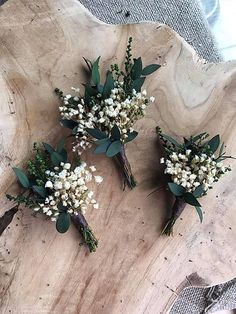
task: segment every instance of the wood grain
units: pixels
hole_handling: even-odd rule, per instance
[[[208,64],[199,59],[191,47],[170,28],[157,23],[117,26],[103,24],[90,15],[77,0],[9,0],[0,9],[0,66],[1,70],[0,81],[0,164],[1,215],[11,206],[4,197],[5,192],[16,190],[15,179],[11,169],[13,165],[21,166],[30,153],[31,144],[35,141],[54,140],[62,135],[58,120],[58,100],[53,93],[54,88],[58,87],[69,92],[71,86],[77,86],[85,79],[82,75],[82,56],[94,59],[101,54],[103,74],[111,62],[123,60],[127,40],[130,35],[134,38],[134,55],[142,55],[145,64],[160,63],[163,67],[146,81],[146,86],[150,95],[155,95],[157,102],[148,109],[147,116],[134,126],[139,132],[139,138],[128,145],[127,153],[139,185],[135,190],[122,192],[121,181],[114,164],[111,160],[88,153],[84,158],[91,164],[96,163],[99,171],[104,176],[104,184],[95,191],[101,208],[88,212],[88,218],[100,243],[97,253],[89,255],[84,247],[79,245],[79,236],[73,228],[63,236],[57,233],[53,224],[40,217],[34,218],[29,209],[23,209],[16,214],[10,226],[5,230],[0,239],[1,278],[0,307],[2,313],[123,313],[133,314],[146,313],[165,313],[181,287],[196,283],[197,278],[204,285],[219,283],[234,278],[236,273],[236,232],[235,191],[236,171],[231,171],[203,200],[205,215],[203,224],[199,224],[197,216],[191,206],[187,208],[176,225],[174,238],[167,238],[160,235],[161,229],[174,199],[163,189],[147,197],[149,193],[164,183],[159,159],[163,152],[156,138],[155,128],[158,124],[167,132],[177,137],[208,131],[212,135],[220,133],[227,146],[227,152],[236,156],[236,62]]]

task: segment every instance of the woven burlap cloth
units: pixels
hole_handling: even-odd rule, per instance
[[[178,33],[190,44],[194,47],[198,55],[210,62],[218,62],[222,60],[217,48],[215,41],[211,33],[207,22],[203,14],[199,1],[191,0],[97,0],[79,0],[86,7],[99,19],[107,23],[114,24],[120,24],[135,23],[143,21],[158,21],[167,24]],[[170,314],[190,314],[213,313],[220,310],[227,309],[236,309],[236,279],[227,283],[210,288],[200,288],[194,287],[186,288],[182,291],[170,310]]]

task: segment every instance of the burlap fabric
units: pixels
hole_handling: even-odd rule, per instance
[[[221,60],[221,57],[219,53],[215,42],[209,29],[207,21],[204,17],[200,3],[196,0],[80,0],[80,2],[92,12],[99,19],[107,23],[114,24],[119,24],[136,23],[142,21],[158,21],[168,25],[183,37],[186,41],[192,45],[200,56],[210,62],[217,62]]]

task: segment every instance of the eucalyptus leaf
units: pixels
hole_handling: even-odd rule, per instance
[[[61,162],[64,162],[64,157],[60,154],[56,152],[54,152],[50,155],[51,159],[51,160],[54,166],[56,166],[60,165]]]
[[[184,193],[183,197],[185,202],[193,206],[197,207],[201,207],[200,203],[198,202],[196,198],[192,193],[188,192],[186,193]]]
[[[97,86],[97,90],[99,94],[102,94],[103,92],[103,87],[104,89],[103,85],[99,84]]]
[[[173,182],[169,182],[168,185],[168,186],[170,190],[174,195],[179,197],[183,195],[185,192],[185,188]]]
[[[201,224],[203,220],[203,215],[201,207],[197,206],[195,206],[195,208],[199,217]]]
[[[28,178],[23,171],[15,167],[13,167],[13,170],[16,176],[18,181],[24,188],[28,188],[30,187],[30,183]]]
[[[111,130],[111,138],[115,140],[120,140],[120,135],[121,137],[120,131],[117,125],[115,124]]]
[[[65,148],[63,148],[60,153],[61,157],[62,155],[63,161],[65,164],[67,161],[68,156],[67,152]]]
[[[204,190],[202,185],[201,185],[197,187],[193,192],[194,197],[198,198],[202,196],[204,194]]]
[[[34,192],[35,192],[42,197],[45,198],[47,197],[47,191],[44,187],[40,186],[33,185],[32,188]]]
[[[43,143],[43,144],[45,151],[46,151],[50,154],[51,154],[55,151],[53,147],[49,144],[47,143]]]
[[[106,80],[104,85],[102,94],[103,98],[108,98],[110,96],[111,92],[111,91],[114,87],[114,80],[111,72],[109,70],[107,73]]]
[[[212,153],[213,154],[215,153],[218,148],[220,144],[220,137],[221,136],[217,135],[215,136],[209,141],[208,141],[207,145],[209,146]]]
[[[65,141],[66,143],[65,139],[62,139],[58,142],[57,147],[56,149],[58,153],[62,153],[61,152],[65,145]]]
[[[98,146],[108,141],[109,140],[110,141],[109,137],[104,138],[99,140],[96,140],[94,143]]]
[[[56,228],[59,233],[64,233],[69,229],[71,221],[70,215],[65,211],[64,211],[60,213],[56,222]]]
[[[132,80],[136,80],[136,79],[140,78],[140,77],[142,73],[142,60],[140,56],[139,58],[134,60],[134,63],[131,70],[131,76]]]
[[[122,147],[122,143],[119,141],[115,141],[111,143],[106,152],[107,157],[112,157],[119,153],[120,152]]]
[[[134,89],[138,92],[142,91],[141,90],[141,88],[145,80],[145,77],[141,77],[136,79],[132,82],[131,87],[131,89]]]
[[[98,85],[100,82],[100,80],[99,65],[100,55],[94,63],[93,62],[92,69],[92,82],[96,85]]]
[[[84,100],[85,105],[89,107],[90,109],[92,107],[91,102],[91,97],[86,87],[85,85]]]
[[[124,142],[127,143],[133,140],[137,137],[138,133],[139,132],[134,131],[132,132],[130,132],[128,133],[126,138]]]
[[[78,126],[75,126],[72,130],[71,134],[74,135],[76,135],[78,130]]]
[[[110,139],[106,139],[106,141],[98,146],[96,148],[94,152],[95,154],[99,154],[104,153],[106,152],[108,148],[111,143]]]
[[[78,127],[78,123],[72,120],[62,119],[61,118],[60,123],[61,125],[67,128],[72,129],[74,129],[77,125]]]
[[[157,70],[161,67],[161,65],[155,64],[151,64],[147,66],[142,70],[142,75],[146,76],[151,74]]]
[[[89,83],[85,84],[81,84],[85,87],[85,92],[89,97],[96,96],[98,92],[97,89],[93,88]]]
[[[97,139],[102,139],[107,138],[107,135],[103,132],[98,129],[87,128],[86,130],[88,134]]]

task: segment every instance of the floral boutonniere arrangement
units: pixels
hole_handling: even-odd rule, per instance
[[[233,157],[225,155],[224,148],[224,143],[220,144],[220,138],[219,134],[208,140],[209,135],[205,132],[189,138],[184,138],[184,143],[179,143],[171,137],[162,133],[161,129],[157,127],[157,132],[166,152],[166,157],[161,158],[161,163],[165,165],[165,174],[167,174],[169,178],[168,187],[170,191],[175,197],[175,202],[172,209],[172,213],[164,228],[163,233],[169,236],[172,232],[173,226],[181,214],[187,204],[194,206],[201,221],[203,220],[203,215],[199,199],[207,194],[209,190],[213,188],[213,184],[219,180],[225,173],[231,170],[230,166],[224,166],[223,161],[228,158],[233,158]],[[216,153],[219,147],[219,154]]]
[[[79,89],[71,88],[78,92],[78,96],[64,95],[62,91],[56,88],[56,92],[62,99],[63,104],[59,107],[62,120],[61,122],[64,126],[72,129],[72,133],[76,139],[74,150],[81,154],[83,150],[89,147],[94,143],[96,144],[95,154],[105,153],[107,157],[114,157],[117,161],[122,171],[124,177],[124,181],[130,188],[134,188],[136,184],[125,151],[125,144],[135,139],[138,133],[132,128],[136,121],[145,115],[145,111],[148,105],[155,100],[154,97],[147,97],[147,92],[141,89],[146,77],[156,71],[161,66],[157,64],[152,64],[143,68],[141,57],[133,60],[131,50],[132,38],[129,38],[124,66],[124,70],[121,70],[117,64],[113,64],[107,72],[105,81],[103,85],[101,84],[99,68],[99,64],[100,56],[93,64],[90,60],[84,59],[87,65],[90,79],[84,86],[84,95],[79,95]]]
[[[24,192],[17,196],[7,195],[8,199],[17,203],[17,205],[23,204],[27,207],[32,208],[35,213],[39,212],[56,223],[56,228],[58,232],[63,233],[68,230],[72,221],[81,234],[83,239],[91,252],[95,251],[98,243],[84,216],[85,212],[89,206],[93,206],[94,208],[98,208],[98,204],[93,197],[94,192],[89,189],[88,184],[93,180],[98,183],[102,182],[102,177],[93,175],[96,170],[94,166],[89,167],[83,162],[78,162],[74,165],[69,162],[66,149],[64,147],[64,141],[60,141],[55,150],[51,145],[44,143],[43,145],[34,144],[34,154],[32,159],[28,160],[27,165],[27,175],[21,170],[17,168],[13,168],[19,184],[24,188]]]

